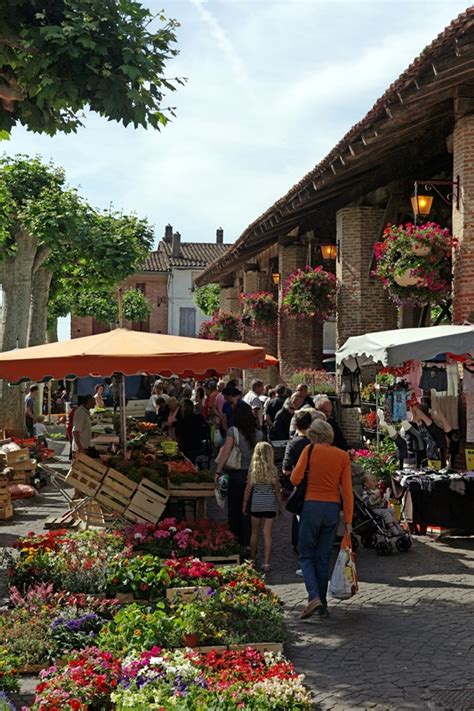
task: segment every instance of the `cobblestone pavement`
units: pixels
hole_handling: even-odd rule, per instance
[[[304,583],[296,574],[297,558],[289,544],[291,517],[286,514],[275,525],[274,552],[271,571],[267,576],[268,582],[285,603],[289,637],[285,650],[314,693],[315,709],[336,711],[362,709],[462,710],[474,708],[474,539],[452,538],[435,542],[419,537],[408,554],[394,553],[388,558],[378,557],[373,551],[358,548],[357,563],[361,590],[352,600],[331,603],[331,617],[324,621],[299,621],[298,612],[305,600]],[[8,546],[19,536],[30,530],[41,531],[44,519],[65,509],[60,496],[49,489],[44,489],[35,503],[16,503],[16,518],[0,526],[0,546]],[[24,679],[22,701],[26,701],[34,688],[34,679]],[[0,585],[0,595],[3,599],[6,592],[5,577],[2,573]],[[211,501],[210,517],[217,517]]]

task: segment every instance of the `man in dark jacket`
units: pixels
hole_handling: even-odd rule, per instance
[[[334,431],[334,438],[333,445],[345,451],[348,451],[349,447],[347,442],[337,421],[333,414],[333,407],[331,402],[327,396],[322,395],[315,397],[315,409],[324,413],[326,417],[328,424],[330,424]]]
[[[270,439],[275,441],[278,440],[288,440],[290,437],[290,427],[292,418],[296,410],[300,409],[303,403],[303,399],[299,394],[295,393],[291,397],[288,402],[284,404],[281,410],[277,414],[270,432]]]
[[[281,384],[275,388],[276,397],[269,399],[265,404],[264,412],[265,416],[265,421],[268,427],[272,426],[275,420],[277,414],[282,408],[285,402],[286,398],[287,389],[285,385]]]

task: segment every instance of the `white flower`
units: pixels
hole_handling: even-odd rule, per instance
[[[168,529],[169,532],[173,532],[173,533],[177,531],[177,528],[172,526],[171,525]]]
[[[141,533],[137,532],[134,534],[134,538],[138,540],[142,539],[143,537],[143,535]]]

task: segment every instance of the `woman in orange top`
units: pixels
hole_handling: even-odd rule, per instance
[[[301,619],[305,619],[317,612],[319,618],[327,618],[327,594],[330,559],[340,515],[341,501],[341,491],[346,531],[352,531],[353,499],[349,454],[332,445],[334,432],[329,423],[316,419],[307,431],[307,435],[313,445],[309,464],[307,489],[300,521],[298,549],[301,567],[308,595],[308,603],[300,615]],[[291,476],[291,481],[295,486],[302,481],[308,462],[311,445],[307,445],[303,451]]]

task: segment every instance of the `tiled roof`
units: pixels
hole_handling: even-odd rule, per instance
[[[209,243],[191,243],[180,242],[180,253],[178,257],[172,257],[172,247],[171,243],[161,240],[156,251],[152,252],[145,261],[144,267],[144,271],[160,271],[165,272],[175,267],[179,268],[202,269],[223,255],[228,250],[229,244]]]
[[[402,93],[414,86],[418,88],[417,80],[425,69],[430,68],[436,76],[437,71],[434,63],[449,45],[454,45],[453,57],[460,54],[459,47],[474,27],[474,5],[470,7],[449,24],[433,41],[388,88],[362,120],[353,126],[329,154],[310,171],[284,195],[249,225],[235,243],[229,247],[225,259],[218,259],[205,270],[196,281],[199,285],[209,281],[207,275],[215,277],[218,269],[238,258],[238,251],[257,230],[262,234],[267,228],[266,223],[272,225],[272,221],[278,222],[276,216],[293,209],[294,203],[302,203],[303,191],[319,189],[323,193],[324,185],[323,176],[332,171],[337,176],[336,166],[344,165],[342,154],[352,153],[351,148],[355,141],[361,140],[365,144],[364,132],[368,132],[377,120],[384,120],[390,117],[390,104],[403,104]]]

